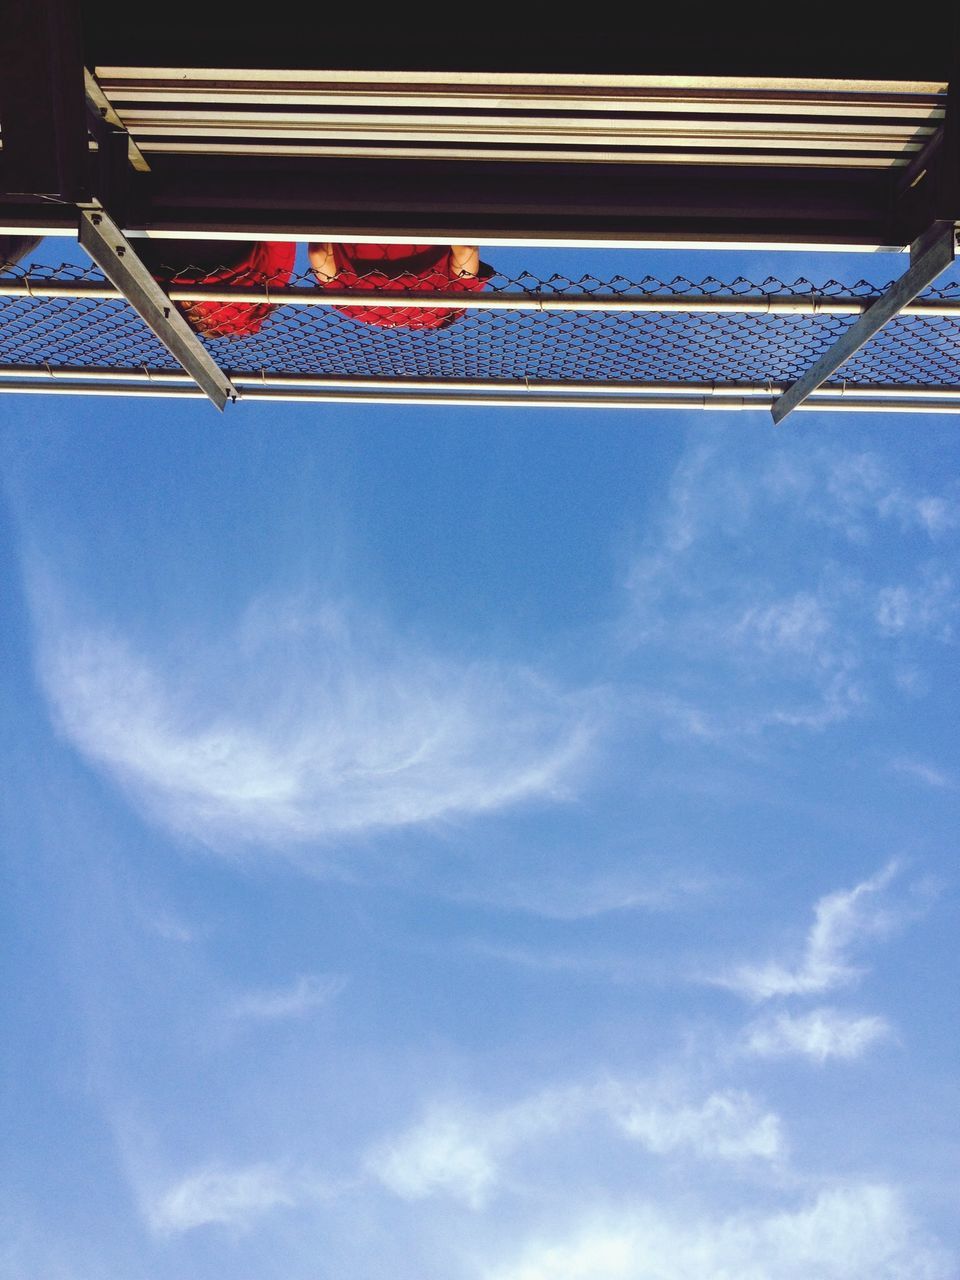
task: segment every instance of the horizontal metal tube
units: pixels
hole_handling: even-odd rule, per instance
[[[760,251],[847,253],[864,254],[904,252],[906,245],[854,236],[847,239],[780,239],[759,234],[741,240],[704,231],[694,236],[690,233],[646,232],[632,234],[593,229],[553,231],[546,229],[534,234],[507,227],[458,228],[442,223],[429,229],[379,230],[372,234],[368,226],[339,224],[321,229],[325,240],[358,243],[481,243],[489,247],[605,249],[666,249]],[[225,241],[293,241],[304,244],[316,240],[321,231],[303,218],[282,224],[220,218],[213,222],[196,218],[182,219],[165,216],[147,218],[141,225],[122,228],[129,239],[177,240],[183,238]],[[48,204],[45,218],[26,221],[0,209],[0,230],[1,234],[76,238],[75,218],[51,212],[57,207]]]
[[[271,303],[284,306],[335,306],[417,308],[444,306],[477,310],[564,312],[610,311],[643,314],[682,314],[859,315],[873,303],[874,297],[741,295],[734,296],[603,294],[575,295],[459,293],[339,292],[306,285],[272,290],[219,288],[200,285],[180,285],[166,291],[171,300],[179,302]],[[32,280],[27,277],[0,277],[0,296],[28,296],[42,298],[110,299],[123,296],[107,282]],[[960,297],[946,300],[917,300],[905,307],[900,314],[937,318],[960,316]]]
[[[265,401],[344,404],[439,405],[462,407],[500,407],[575,408],[755,410],[769,411],[775,397],[711,396],[590,397],[530,395],[392,394],[381,392],[344,393],[333,391],[319,391],[254,388],[244,392],[239,402]],[[798,406],[798,411],[957,413],[957,400],[930,400],[868,399],[847,395],[811,399]],[[192,386],[129,386],[65,383],[56,386],[57,394],[124,396],[152,396],[201,399],[204,394]],[[49,394],[54,390],[47,383],[23,381],[4,384],[3,390],[23,394]]]
[[[705,382],[651,381],[582,381],[493,379],[339,376],[259,371],[255,372],[230,372],[231,381],[242,387],[274,386],[279,387],[347,390],[356,389],[383,389],[400,392],[437,390],[502,392],[629,395],[663,394],[707,396],[719,395],[760,396],[779,394],[787,387],[787,382],[744,382],[722,381]],[[182,371],[133,368],[5,365],[0,367],[0,379],[41,379],[145,382],[166,384],[189,381]],[[928,398],[960,400],[960,383],[956,387],[902,386],[850,384],[828,384],[812,394],[820,396],[840,397],[844,396],[919,399]]]
[[[544,404],[575,402],[634,405],[660,403],[666,400],[695,407],[700,403],[736,400],[766,407],[785,390],[786,383],[579,382],[542,381],[521,383],[508,379],[370,378],[233,372],[230,380],[242,390],[241,398],[260,398],[261,392],[275,398],[289,393],[293,399],[333,397],[338,403],[368,401],[372,394],[389,403]],[[174,394],[191,389],[185,373],[175,371],[139,369],[84,368],[0,365],[0,390],[32,389],[61,390],[105,390],[119,395],[126,389],[132,394]],[[827,385],[814,392],[810,403],[818,406],[878,402],[889,408],[927,405],[960,407],[960,387]]]

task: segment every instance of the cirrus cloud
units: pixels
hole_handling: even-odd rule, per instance
[[[619,1213],[599,1213],[571,1235],[532,1241],[515,1260],[480,1270],[485,1280],[733,1280],[864,1280],[948,1280],[955,1275],[955,1259],[919,1231],[894,1189],[884,1185],[863,1184],[822,1191],[815,1200],[796,1209],[778,1212],[748,1211],[721,1218],[691,1217],[647,1203]]]
[[[759,1020],[749,1025],[744,1033],[743,1050],[746,1054],[763,1058],[802,1056],[821,1064],[830,1058],[849,1060],[859,1057],[875,1044],[891,1035],[891,1028],[886,1019],[878,1016],[851,1016],[830,1008],[819,1008],[801,1015],[783,1012],[772,1018]]]
[[[849,962],[849,952],[859,943],[886,930],[891,922],[891,915],[876,899],[896,874],[897,868],[892,862],[876,875],[851,888],[823,896],[814,907],[814,921],[807,935],[805,947],[798,963],[789,965],[773,960],[764,963],[740,965],[710,981],[715,985],[726,987],[753,1001],[763,1001],[774,997],[811,995],[851,983],[862,971]]]
[[[275,1209],[294,1205],[299,1197],[296,1189],[282,1171],[267,1162],[241,1167],[228,1167],[217,1164],[207,1165],[176,1182],[154,1198],[147,1211],[149,1225],[157,1234],[178,1234],[198,1227],[215,1224],[244,1228],[250,1226],[255,1218]]]
[[[420,1122],[376,1145],[368,1154],[366,1167],[384,1186],[405,1200],[418,1200],[441,1194],[477,1210],[482,1208],[499,1187],[505,1163],[514,1154],[556,1135],[599,1122],[656,1157],[698,1161],[740,1162],[777,1160],[785,1151],[779,1118],[744,1090],[715,1091],[701,1101],[693,1101],[647,1081],[632,1082],[612,1079],[596,1084],[543,1090],[505,1107],[484,1111],[449,1105],[431,1108]]]
[[[331,974],[303,974],[292,984],[283,988],[251,990],[238,995],[230,1006],[230,1013],[234,1018],[272,1021],[276,1020],[301,1018],[332,1001],[344,988],[347,980],[343,975]]]
[[[302,601],[260,602],[233,633],[216,642],[147,656],[122,635],[102,625],[78,625],[47,592],[34,591],[40,643],[38,668],[57,726],[79,751],[118,782],[139,805],[176,830],[217,846],[225,841],[291,844],[481,814],[524,800],[566,797],[591,744],[596,724],[596,700],[589,695],[566,694],[528,668],[442,656],[342,607],[305,605]]]

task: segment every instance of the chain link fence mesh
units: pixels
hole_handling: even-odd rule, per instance
[[[351,318],[330,307],[278,303],[256,335],[203,340],[221,367],[232,374],[381,378],[434,378],[592,383],[784,383],[798,379],[853,321],[857,315],[585,310],[546,311],[470,309],[446,329],[379,328]],[[0,296],[0,366],[175,371],[180,367],[122,298]],[[625,295],[650,301],[686,296],[704,299],[762,296],[780,300],[878,297],[886,286],[831,281],[819,287],[802,278],[789,283],[770,277],[762,281],[675,278],[671,280],[551,276],[548,280],[525,273],[514,279],[495,274],[483,296],[497,298],[530,293],[544,299]],[[900,315],[844,365],[832,381],[874,386],[957,387],[960,356],[960,311],[957,316]],[[104,279],[95,267],[7,268],[0,280],[26,279],[33,288],[49,283],[102,286]],[[960,301],[960,281],[926,290],[921,300]],[[294,287],[314,284],[312,274],[293,278]]]

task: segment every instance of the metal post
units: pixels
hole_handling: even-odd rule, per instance
[[[80,207],[79,242],[180,365],[219,409],[223,409],[228,399],[236,400],[240,394],[231,380],[219,367],[186,321],[150,274],[129,243],[106,212],[98,207]]]
[[[954,222],[937,222],[911,246],[911,267],[881,297],[877,299],[825,354],[774,403],[772,414],[774,423],[779,424],[863,346],[954,261],[956,233]]]

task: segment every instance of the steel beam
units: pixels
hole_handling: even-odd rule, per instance
[[[309,158],[288,160],[247,156],[152,155],[150,173],[128,173],[129,212],[121,221],[125,233],[231,239],[277,239],[545,245],[702,246],[710,245],[898,249],[909,243],[890,215],[892,170],[826,168],[820,169],[645,164],[482,162],[427,160]],[[15,198],[6,183],[1,152],[0,201],[0,231],[33,228],[64,234],[73,211],[47,201]]]
[[[804,401],[924,289],[931,284],[955,260],[956,232],[954,222],[937,222],[911,246],[911,266],[891,287],[866,310],[817,362],[776,401],[772,409],[773,422],[778,424]]]
[[[358,235],[428,235],[443,243],[449,231],[455,243],[487,243],[487,235],[595,239],[746,240],[892,243],[886,236],[889,172],[869,169],[772,170],[768,167],[636,164],[527,162],[326,158],[292,159],[154,154],[144,187],[150,224],[159,229],[186,223],[209,231],[267,226],[329,232],[353,240]],[[474,241],[456,238],[469,232],[480,237]]]
[[[194,332],[137,256],[132,247],[106,212],[100,208],[84,207],[80,209],[79,238],[82,246],[175,359],[213,403],[222,411],[228,399],[237,400],[239,392],[227,375],[221,370]]]

